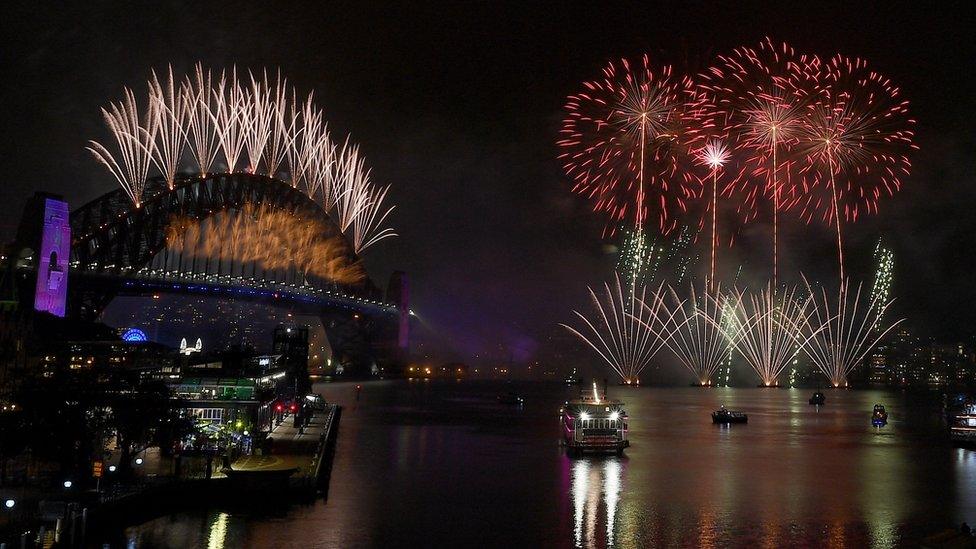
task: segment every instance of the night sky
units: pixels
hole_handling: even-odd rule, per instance
[[[29,1],[3,7],[0,109],[4,183],[0,188],[0,235],[10,237],[24,201],[35,189],[63,193],[73,208],[113,188],[114,181],[84,150],[87,139],[106,137],[98,109],[131,85],[142,95],[150,68],[188,71],[198,59],[211,67],[278,68],[302,91],[314,90],[335,137],[350,133],[363,149],[377,182],[392,184],[393,222],[401,237],[377,245],[365,259],[374,278],[384,285],[391,269],[405,269],[412,278],[414,306],[428,331],[439,335],[438,347],[465,359],[503,344],[519,359],[530,358],[547,335],[585,301],[586,287],[609,276],[614,260],[600,237],[603,220],[591,214],[583,200],[571,194],[554,145],[565,97],[598,72],[607,59],[648,53],[657,60],[696,73],[717,55],[740,45],[756,45],[766,34],[803,52],[860,56],[900,85],[918,122],[915,166],[901,193],[881,204],[881,215],[847,228],[849,261],[855,277],[870,281],[870,252],[881,233],[896,252],[896,305],[914,330],[948,340],[972,336],[976,297],[973,281],[976,191],[974,187],[976,102],[976,48],[974,7],[871,3],[853,12],[845,4],[753,3],[596,4],[589,10],[566,9],[561,3],[527,8],[520,3],[507,10],[490,3],[392,7],[393,3],[205,2],[75,3],[69,8]],[[834,260],[830,229],[792,224],[785,231],[784,272],[832,276]],[[724,255],[727,264],[746,262],[747,278],[763,275],[768,225],[748,227],[739,248]]]

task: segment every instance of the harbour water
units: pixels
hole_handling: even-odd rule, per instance
[[[195,508],[101,535],[92,546],[133,547],[654,547],[914,546],[924,536],[966,521],[976,524],[976,451],[954,448],[946,442],[939,395],[875,390],[829,390],[825,407],[808,405],[812,389],[611,388],[611,396],[623,400],[629,413],[631,446],[622,457],[568,457],[558,444],[557,408],[571,393],[561,384],[515,383],[526,399],[523,407],[499,404],[495,397],[506,388],[502,381],[414,381],[366,382],[357,401],[354,383],[319,384],[315,390],[345,406],[327,498],[308,504],[258,500],[224,508]],[[713,426],[709,413],[722,405],[749,413],[748,425]],[[876,402],[886,405],[890,423],[880,430],[870,427],[870,412]]]

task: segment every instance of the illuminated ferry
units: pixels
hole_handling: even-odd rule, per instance
[[[592,391],[581,394],[579,399],[567,401],[561,410],[561,425],[564,444],[572,454],[595,453],[615,453],[622,456],[624,448],[629,447],[628,434],[628,417],[623,407],[623,403],[618,400],[607,399],[604,393],[602,398],[594,381]]]
[[[960,412],[950,416],[949,432],[951,441],[958,444],[972,444],[976,443],[976,404],[970,403],[966,403]]]

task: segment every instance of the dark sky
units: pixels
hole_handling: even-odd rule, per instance
[[[861,56],[901,85],[918,120],[915,168],[902,193],[885,202],[878,217],[848,228],[850,261],[855,276],[869,281],[868,258],[880,233],[896,250],[898,308],[916,330],[949,338],[971,335],[976,314],[973,267],[976,84],[974,7],[891,3],[766,3],[593,3],[590,9],[567,9],[563,3],[505,8],[493,2],[393,7],[394,3],[272,2],[182,2],[51,4],[28,2],[2,7],[2,92],[0,102],[5,183],[0,187],[0,229],[9,236],[25,198],[36,188],[64,194],[74,207],[112,188],[113,181],[83,150],[87,139],[104,137],[98,108],[121,95],[122,85],[143,90],[150,68],[187,70],[199,59],[212,67],[280,68],[300,90],[314,90],[336,136],[349,133],[361,144],[377,181],[391,183],[399,238],[377,246],[366,260],[376,280],[384,281],[393,267],[411,273],[415,309],[444,342],[465,357],[502,344],[524,357],[585,299],[585,287],[608,276],[613,263],[600,238],[601,222],[569,191],[553,146],[564,99],[611,58],[648,53],[681,69],[697,70],[736,46],[757,43],[766,35],[812,54]],[[832,273],[831,234],[827,229],[794,225],[784,230],[786,272]],[[759,224],[729,258],[761,259],[767,228]]]

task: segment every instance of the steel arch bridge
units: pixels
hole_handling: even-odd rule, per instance
[[[182,256],[175,266],[169,258],[159,262],[160,254],[167,254],[167,236],[177,218],[203,221],[224,212],[239,211],[246,206],[264,206],[325,228],[325,236],[342,243],[341,255],[350,263],[359,259],[330,215],[305,193],[277,179],[245,173],[180,176],[171,190],[162,179],[151,180],[137,209],[122,189],[113,190],[71,212],[70,219],[72,237],[69,263],[71,276],[68,292],[68,314],[94,320],[117,295],[145,295],[163,293],[203,294],[239,300],[270,302],[320,316],[334,350],[356,364],[390,358],[405,341],[404,326],[409,311],[397,301],[400,291],[393,291],[389,301],[369,278],[354,284],[338,284],[331,281],[300,276],[297,272],[244,270],[209,260],[185,265]]]

